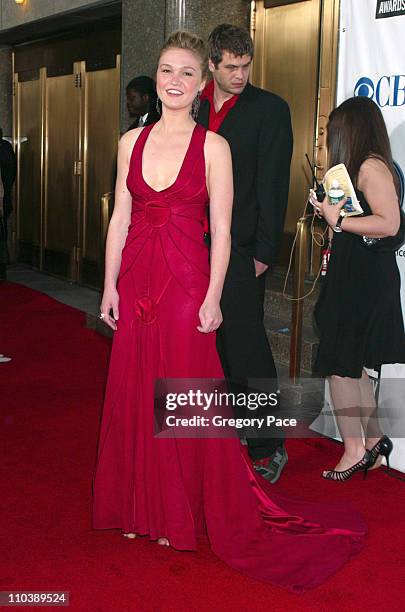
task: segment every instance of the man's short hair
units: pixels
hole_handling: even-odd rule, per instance
[[[138,76],[133,79],[127,84],[126,89],[127,93],[130,90],[134,90],[138,92],[142,95],[148,94],[150,97],[154,97],[156,94],[156,90],[155,81],[151,78],[147,76]]]
[[[252,38],[247,30],[230,24],[220,24],[212,31],[208,39],[209,51],[209,56],[216,68],[222,60],[223,52],[227,51],[237,57],[245,55],[253,57],[254,49]]]

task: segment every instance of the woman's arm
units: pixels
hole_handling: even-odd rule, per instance
[[[400,223],[398,199],[392,175],[384,162],[375,158],[368,158],[361,166],[357,183],[359,188],[363,193],[372,211],[372,215],[364,217],[344,217],[340,227],[345,231],[374,238],[381,238],[397,235]],[[330,205],[326,197],[323,203],[317,205],[328,224],[333,228],[336,224],[342,206]]]
[[[225,139],[208,131],[205,146],[207,169],[207,185],[210,198],[211,263],[209,288],[199,313],[201,324],[199,331],[207,333],[216,330],[222,322],[222,316],[219,304],[221,297],[225,276],[229,262],[231,243],[230,231],[233,199],[233,185],[232,162],[229,146]]]
[[[115,330],[117,327],[115,321],[119,319],[118,295],[116,284],[121,263],[121,256],[130,224],[132,199],[126,185],[126,180],[128,175],[129,163],[134,144],[141,130],[136,129],[124,134],[119,142],[117,162],[117,177],[115,191],[115,199],[114,210],[109,225],[106,242],[105,267],[104,292],[100,309],[105,323]],[[109,315],[112,309],[113,316]]]

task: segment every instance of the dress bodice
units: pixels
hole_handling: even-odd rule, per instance
[[[206,207],[208,203],[208,194],[206,184],[204,149],[206,131],[200,124],[194,127],[190,142],[182,164],[176,179],[171,185],[161,191],[156,191],[144,180],[142,166],[143,150],[147,139],[155,124],[153,124],[144,128],[137,140],[132,152],[127,180],[127,186],[132,196],[131,230],[134,223],[141,217],[153,227],[162,227],[168,223],[177,222],[181,216],[197,222],[203,223],[206,213]]]
[[[142,170],[142,159],[145,143],[155,124],[143,128],[134,146],[131,156],[127,181],[127,185],[132,197],[131,221],[122,255],[122,262],[119,278],[121,278],[136,265],[143,270],[143,274],[137,274],[134,280],[141,295],[155,293],[156,300],[160,294],[160,286],[165,286],[169,278],[175,278],[189,294],[200,299],[206,290],[209,278],[209,264],[207,247],[204,241],[204,226],[209,198],[206,183],[204,148],[206,129],[199,125],[194,127],[188,148],[176,180],[168,187],[159,191],[155,190],[145,181]],[[161,271],[159,276],[152,272],[152,267]],[[153,292],[151,277],[156,285]]]

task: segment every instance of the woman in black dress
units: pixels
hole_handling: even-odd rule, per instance
[[[329,168],[339,163],[345,163],[365,215],[348,217],[340,215],[343,204],[331,205],[327,196],[322,203],[318,202],[314,193],[310,193],[310,200],[319,215],[323,217],[334,232],[332,250],[326,278],[315,311],[315,318],[320,334],[320,344],[314,370],[328,377],[335,414],[344,444],[344,453],[335,468],[322,473],[324,477],[333,480],[346,480],[356,471],[380,466],[382,454],[388,458],[393,442],[386,436],[382,436],[378,426],[374,394],[365,367],[376,369],[385,363],[405,363],[405,333],[400,301],[400,278],[394,251],[378,252],[365,244],[363,236],[379,239],[397,235],[400,222],[398,195],[399,187],[393,163],[387,131],[380,109],[372,100],[364,97],[348,99],[332,112],[329,118],[327,142]]]

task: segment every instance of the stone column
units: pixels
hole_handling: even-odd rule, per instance
[[[3,45],[0,49],[0,126],[3,130],[4,136],[8,137],[12,136],[12,69],[11,48]]]
[[[250,1],[242,0],[211,0],[167,0],[166,5],[166,21],[165,34],[166,36],[174,30],[183,28],[194,32],[206,39],[213,28],[221,23],[230,23],[242,27],[249,28]]]
[[[122,0],[122,43],[121,66],[121,129],[125,130],[130,122],[126,108],[125,95],[125,88],[128,82],[133,78],[140,75],[155,76],[157,56],[165,36],[165,12],[166,4],[165,0],[155,0],[151,2],[143,0]]]

